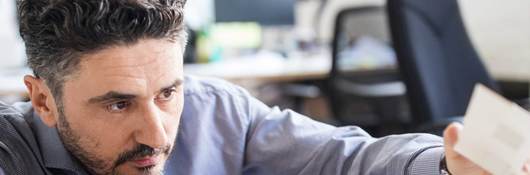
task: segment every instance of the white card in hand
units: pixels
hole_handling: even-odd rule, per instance
[[[516,175],[523,174],[523,165],[530,156],[530,114],[522,108],[498,95],[494,92],[481,85],[477,85],[474,91],[464,119],[464,128],[455,146],[455,150],[486,170],[495,175]]]

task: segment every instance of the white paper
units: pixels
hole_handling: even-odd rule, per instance
[[[517,175],[524,174],[522,169],[524,164],[530,157],[530,114],[519,106],[509,101],[492,91],[481,85],[477,85],[472,96],[471,101],[464,119],[464,128],[456,144],[455,150],[486,170],[495,175]]]

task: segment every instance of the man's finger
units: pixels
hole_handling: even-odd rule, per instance
[[[523,169],[526,174],[530,174],[530,161],[527,161],[523,167]]]

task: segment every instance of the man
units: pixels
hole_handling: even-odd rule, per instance
[[[269,108],[241,89],[223,81],[184,76],[182,58],[186,37],[183,27],[183,7],[186,0],[20,0],[18,4],[21,35],[25,42],[29,66],[34,70],[34,76],[29,75],[23,78],[32,102],[16,104],[12,106],[0,105],[0,174],[200,174],[326,174],[439,174],[444,170],[454,174],[486,174],[481,168],[454,152],[453,147],[461,125],[451,125],[446,129],[445,146],[440,138],[430,135],[399,135],[376,139],[355,126],[338,128],[313,121],[292,111],[281,111],[276,108]]]

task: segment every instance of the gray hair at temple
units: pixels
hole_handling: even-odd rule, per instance
[[[25,43],[29,67],[33,70],[35,76],[44,80],[58,103],[62,103],[62,90],[64,82],[75,74],[79,67],[81,57],[85,54],[89,54],[115,45],[131,45],[144,38],[163,39],[173,42],[181,42],[184,49],[186,42],[186,33],[183,21],[183,10],[186,0],[17,0],[20,33]]]

